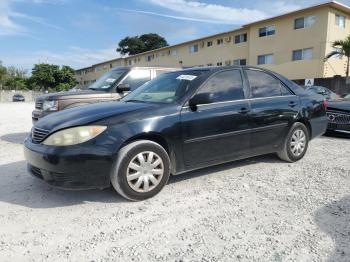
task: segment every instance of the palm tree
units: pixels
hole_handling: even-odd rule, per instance
[[[343,56],[347,57],[347,61],[346,74],[347,78],[349,75],[350,55],[350,35],[344,40],[339,40],[335,41],[332,45],[332,46],[337,49],[331,52],[326,56],[325,61],[334,56],[338,56],[342,58]]]

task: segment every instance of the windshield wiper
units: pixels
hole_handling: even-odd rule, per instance
[[[127,102],[137,102],[142,103],[146,103],[148,102],[141,100],[132,99],[124,101]]]

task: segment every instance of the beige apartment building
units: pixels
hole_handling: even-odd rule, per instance
[[[300,79],[327,78],[336,75],[345,75],[346,69],[346,58],[335,57],[325,61],[326,55],[334,50],[332,43],[336,40],[345,39],[350,33],[350,7],[337,2],[329,2],[241,26],[241,28],[170,46],[132,56],[111,60],[80,69],[76,71],[76,78],[80,86],[85,86],[95,81],[100,76],[114,67],[123,66],[155,66],[178,67],[210,66],[243,65],[260,66],[278,72],[293,80]]]

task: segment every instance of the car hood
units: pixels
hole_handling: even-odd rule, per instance
[[[350,100],[346,99],[339,99],[335,100],[330,100],[329,103],[328,109],[331,110],[337,110],[346,111],[350,112]]]
[[[43,129],[48,130],[52,132],[62,129],[75,126],[87,125],[104,119],[110,117],[124,114],[134,112],[142,112],[150,110],[156,105],[148,103],[115,102],[104,102],[106,103],[94,104],[65,110],[51,114],[39,120],[35,125],[35,127]]]
[[[95,97],[110,97],[111,95],[111,93],[107,92],[91,90],[82,90],[80,91],[69,91],[52,93],[46,94],[41,96],[37,98],[37,101],[50,100],[56,100],[71,99],[75,99],[82,98],[93,95]]]

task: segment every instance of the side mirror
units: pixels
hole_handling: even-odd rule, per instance
[[[127,92],[131,90],[130,87],[130,85],[128,84],[124,84],[122,83],[118,85],[116,91],[119,93],[123,92]]]
[[[192,110],[197,110],[197,106],[200,105],[209,104],[213,102],[212,95],[211,93],[200,93],[202,94],[197,94],[189,100],[189,105]]]

